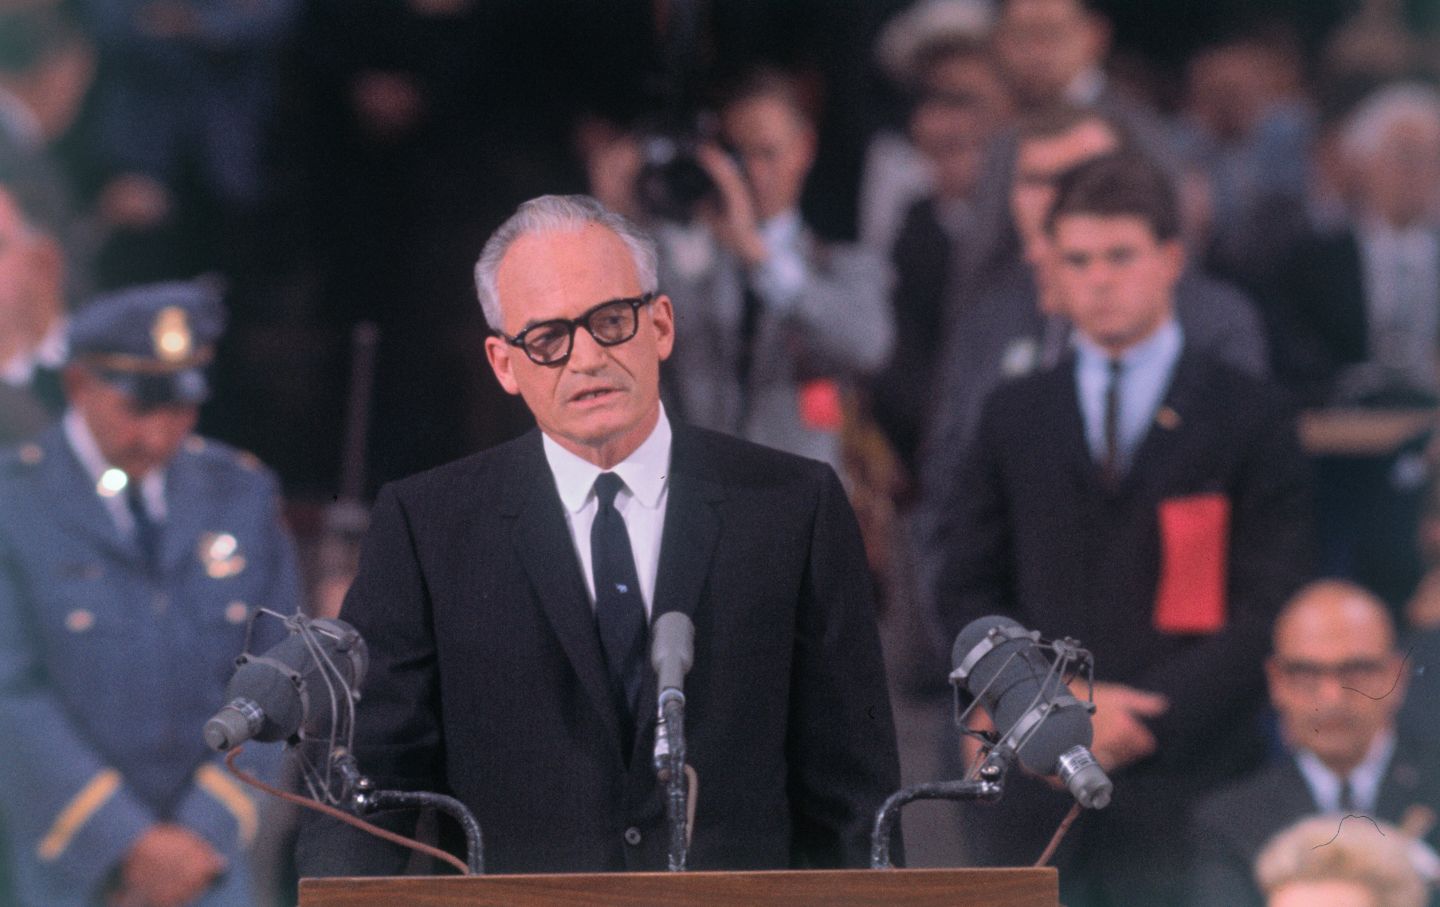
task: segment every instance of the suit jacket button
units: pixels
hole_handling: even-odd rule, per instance
[[[625,830],[624,835],[624,839],[626,843],[632,846],[638,846],[642,840],[642,835],[639,829],[635,827],[630,827]]]

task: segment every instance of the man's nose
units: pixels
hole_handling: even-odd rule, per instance
[[[609,356],[606,350],[584,327],[577,327],[573,340],[571,353],[566,365],[571,371],[589,372],[601,366]]]

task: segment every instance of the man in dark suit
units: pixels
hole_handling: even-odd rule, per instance
[[[1054,200],[1056,181],[1067,171],[1125,146],[1125,139],[1116,123],[1089,110],[1062,108],[1029,118],[1021,125],[1015,177],[1009,191],[1011,215],[1022,238],[1020,253],[1003,262],[964,304],[952,307],[927,406],[929,418],[919,463],[920,493],[913,515],[917,552],[917,582],[923,598],[933,608],[933,583],[946,554],[945,542],[936,533],[957,504],[948,493],[959,489],[954,483],[972,443],[985,400],[1001,383],[1055,366],[1069,347],[1073,327],[1056,300],[1058,288],[1049,268],[1049,242],[1043,223]],[[1192,266],[1185,268],[1173,292],[1175,313],[1190,348],[1250,374],[1264,375],[1267,369],[1263,327],[1257,314],[1245,295]]]
[[[1253,864],[1267,839],[1290,824],[1313,813],[1334,813],[1337,824],[1344,815],[1368,816],[1390,822],[1424,836],[1432,846],[1440,842],[1440,762],[1435,751],[1397,734],[1396,715],[1406,695],[1405,658],[1397,651],[1394,627],[1385,604],[1361,587],[1331,579],[1309,585],[1290,602],[1275,623],[1273,653],[1266,664],[1271,701],[1277,711],[1287,750],[1255,773],[1207,798],[1196,810],[1194,839],[1197,850],[1192,902],[1197,907],[1259,907],[1264,901],[1254,881]]]
[[[656,288],[654,246],[631,225],[585,196],[545,197],[526,203],[489,240],[475,269],[483,307],[497,334],[486,342],[489,361],[504,390],[523,396],[540,427],[519,440],[381,489],[356,582],[341,611],[370,644],[371,666],[356,722],[360,766],[381,785],[447,791],[471,807],[485,832],[487,867],[499,872],[656,870],[667,862],[664,808],[653,765],[656,681],[645,656],[648,620],[671,609],[689,613],[696,627],[693,668],[687,680],[688,750],[700,782],[690,866],[712,870],[865,865],[874,810],[898,784],[897,757],[865,561],[854,517],[834,472],[819,464],[706,431],[671,425],[658,398],[659,366],[675,342],[672,302]],[[306,875],[400,872],[404,853],[336,825],[316,822],[301,835],[300,868]]]
[[[1193,797],[1258,761],[1263,746],[1251,720],[1258,708],[1265,639],[1274,612],[1303,579],[1308,555],[1304,469],[1291,422],[1271,388],[1190,348],[1174,313],[1174,290],[1183,266],[1174,190],[1161,171],[1141,158],[1118,154],[1093,161],[1062,177],[1047,223],[1061,305],[1077,330],[1073,352],[1056,367],[1002,386],[989,399],[944,538],[949,555],[937,588],[947,635],[986,613],[1008,613],[1046,637],[1074,636],[1095,653],[1096,665],[1094,754],[1116,783],[1113,805],[1081,819],[1060,854],[1062,898],[1068,905],[1171,905],[1181,898],[1183,848],[1173,842]],[[1013,776],[1005,800],[993,811],[968,810],[971,853],[982,863],[1030,863],[1068,806],[1068,797]]]
[[[1436,364],[1436,338],[1440,328],[1440,223],[1440,91],[1415,84],[1389,86],[1368,97],[1349,118],[1340,140],[1341,151],[1355,175],[1355,210],[1350,222],[1340,231],[1312,236],[1300,244],[1282,270],[1281,287],[1271,317],[1280,376],[1308,403],[1426,403],[1440,397],[1440,371]]]

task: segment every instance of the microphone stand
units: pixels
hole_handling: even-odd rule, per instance
[[[677,689],[667,688],[660,693],[659,700],[660,715],[656,733],[658,740],[654,760],[657,777],[666,783],[667,825],[669,835],[668,868],[671,872],[685,871],[688,852],[688,784],[685,771],[686,749],[684,730],[684,694]]]
[[[871,851],[871,869],[891,869],[890,847],[895,825],[898,821],[901,807],[917,800],[985,801],[994,802],[1003,796],[1004,778],[1009,768],[1013,752],[996,747],[978,770],[978,778],[941,782],[928,782],[904,788],[888,797],[877,813],[872,832]]]
[[[470,811],[461,801],[449,796],[419,791],[377,790],[369,779],[360,774],[354,755],[342,750],[336,752],[333,758],[334,765],[341,776],[345,797],[355,815],[364,816],[385,809],[410,808],[434,808],[454,818],[464,831],[466,839],[466,864],[470,875],[484,875],[482,834],[478,822]]]

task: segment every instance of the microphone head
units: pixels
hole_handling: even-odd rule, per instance
[[[1003,615],[989,615],[970,622],[959,633],[952,649],[952,678],[988,712],[1000,733],[1023,741],[1016,753],[1025,768],[1040,775],[1056,775],[1060,756],[1073,746],[1089,746],[1094,732],[1088,710],[1066,690],[1059,672],[1052,671],[1052,661],[1040,648],[1035,637],[1018,622]],[[996,629],[1004,635],[991,637]]]
[[[688,615],[677,611],[668,611],[656,618],[652,629],[651,664],[657,675],[659,689],[682,689],[683,679],[692,666],[694,653],[694,626]]]
[[[205,724],[204,735],[208,745],[222,751],[250,739],[266,742],[290,739],[303,728],[309,736],[327,736],[335,711],[326,700],[332,683],[340,687],[339,696],[354,697],[368,668],[368,650],[359,633],[350,624],[338,619],[326,618],[311,620],[298,616],[287,620],[291,633],[259,656],[242,655],[225,692],[229,703]]]
[[[951,670],[958,670],[964,665],[973,650],[988,637],[992,629],[1004,629],[1025,632],[1024,627],[1013,619],[1003,615],[988,615],[971,621],[958,634],[952,647]]]

